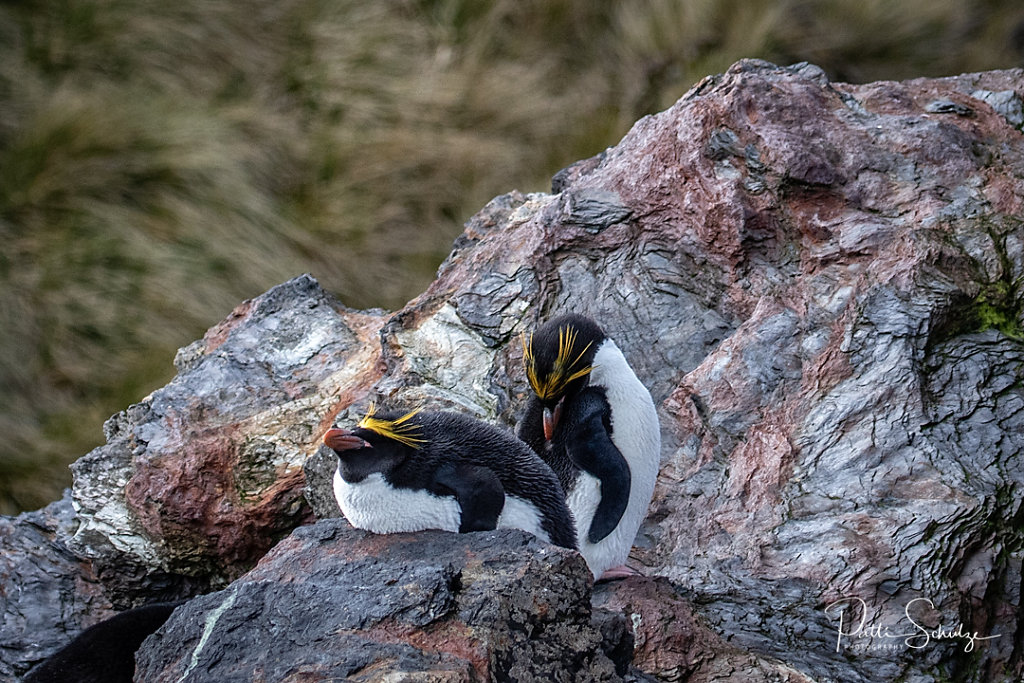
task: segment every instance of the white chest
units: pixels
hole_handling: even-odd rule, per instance
[[[639,481],[641,494],[649,487],[644,505],[649,502],[660,463],[660,427],[655,406],[649,392],[636,376],[618,347],[610,340],[605,340],[595,354],[594,368],[591,374],[591,382],[603,388],[612,411],[612,440],[630,466],[634,489]]]
[[[532,533],[544,542],[551,542],[549,535],[541,526],[542,516],[536,506],[529,500],[512,495],[506,494],[504,506],[497,522],[497,528],[517,528]]]
[[[396,488],[389,485],[378,472],[355,484],[346,482],[337,470],[332,481],[335,497],[344,515],[354,527],[380,533],[412,532],[428,529],[437,529],[457,532],[460,526],[461,509],[455,498],[437,496],[426,491]],[[549,534],[541,527],[542,516],[536,506],[528,500],[508,494],[497,522],[497,528],[516,528],[532,533],[545,542],[550,542]]]
[[[333,484],[335,497],[344,515],[354,527],[378,533],[391,533],[435,529],[458,531],[461,517],[460,507],[454,498],[438,496],[424,490],[403,489],[390,486],[380,473],[373,473],[357,484],[346,482],[337,470],[334,475]]]
[[[623,564],[626,560],[640,525],[646,516],[660,465],[660,429],[656,409],[648,391],[635,375],[621,352],[611,340],[605,340],[597,350],[590,382],[604,389],[611,409],[612,441],[630,467],[631,483],[627,507],[616,529],[597,544],[590,543],[586,537],[601,494],[601,484],[597,478],[582,472],[567,497],[567,502],[576,519],[580,549],[596,578],[608,568]]]

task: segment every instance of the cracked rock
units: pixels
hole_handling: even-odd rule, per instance
[[[440,532],[380,536],[352,529],[339,520],[324,520],[296,531],[263,559],[256,568],[224,590],[198,598],[178,610],[138,653],[137,679],[151,683],[219,681],[348,680],[373,681],[414,680],[616,681],[615,666],[601,649],[602,634],[590,625],[590,579],[580,555],[542,544],[529,534],[513,530],[459,535]]]
[[[48,561],[53,571],[2,595],[0,670],[18,675],[76,631],[117,609],[142,601],[204,592],[145,647],[146,680],[174,680],[206,670],[232,681],[245,657],[256,657],[267,680],[331,674],[374,680],[438,673],[445,680],[533,680],[546,667],[573,676],[631,680],[936,681],[1019,680],[1024,673],[1020,607],[1024,550],[1024,246],[1024,137],[1017,122],[1024,70],[856,85],[831,82],[811,64],[787,68],[749,59],[699,84],[665,112],[639,120],[619,144],[556,175],[553,194],[504,194],[471,219],[430,287],[398,312],[350,311],[305,275],[244,304],[178,357],[175,380],[106,423],[107,443],[74,464],[73,504],[7,522],[5,576],[29,576],[26,563]],[[511,428],[527,399],[519,335],[552,316],[572,311],[591,315],[613,337],[655,400],[662,423],[662,462],[655,496],[630,558],[648,577],[597,590],[604,612],[591,615],[576,556],[515,535],[374,537],[327,520],[287,535],[317,517],[338,516],[331,492],[332,457],[319,444],[333,422],[350,423],[372,399],[390,404],[460,410]],[[317,643],[327,631],[345,646],[297,660],[279,649],[287,642]],[[60,597],[78,580],[95,599],[66,603],[66,614],[24,591]],[[891,637],[917,623],[929,630],[924,644]],[[331,602],[330,582],[345,588],[349,604]],[[632,664],[623,653],[627,623],[636,645]],[[583,654],[566,661],[566,642]],[[31,639],[31,655],[14,650]]]

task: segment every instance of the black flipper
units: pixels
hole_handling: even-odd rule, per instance
[[[563,414],[561,423],[568,427],[565,444],[568,454],[579,468],[595,476],[601,482],[601,497],[586,538],[592,543],[596,543],[609,535],[617,526],[628,505],[631,482],[631,476],[628,464],[611,439],[610,408],[601,390],[597,388],[587,388],[580,392]]]
[[[492,470],[486,467],[464,463],[451,463],[440,466],[433,477],[436,485],[453,493],[461,509],[461,519],[459,533],[494,530],[505,502],[504,489],[496,473]]]

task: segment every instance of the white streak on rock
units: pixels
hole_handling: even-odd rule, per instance
[[[219,620],[225,612],[233,606],[237,596],[237,591],[232,591],[223,602],[206,616],[203,632],[199,641],[191,656],[190,662],[186,670],[178,680],[178,683],[182,683],[198,665],[199,658]]]

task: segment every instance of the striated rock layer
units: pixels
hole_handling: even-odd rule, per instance
[[[578,311],[599,319],[652,392],[663,424],[663,462],[654,501],[632,556],[649,577],[596,588],[594,603],[625,617],[636,646],[632,672],[609,673],[605,655],[623,647],[622,622],[575,613],[589,663],[570,675],[695,680],[882,681],[1015,680],[1024,674],[1024,624],[1020,616],[1024,466],[1024,227],[1024,70],[897,83],[836,84],[815,67],[746,61],[697,85],[668,111],[640,120],[618,146],[558,173],[551,194],[498,196],[470,221],[429,289],[397,313],[349,311],[304,276],[239,307],[227,320],[179,355],[176,380],[107,423],[108,443],[74,465],[76,525],[53,526],[61,542],[60,572],[91,571],[104,595],[70,615],[0,592],[6,645],[12,612],[28,610],[75,629],[111,607],[227,586],[186,606],[146,647],[142,661],[155,680],[231,680],[242,649],[182,660],[221,613],[235,630],[207,643],[263,642],[246,614],[287,621],[322,594],[289,572],[333,572],[340,586],[372,575],[386,613],[307,615],[312,632],[344,634],[350,653],[316,660],[316,672],[445,672],[453,680],[516,678],[507,659],[484,646],[438,647],[435,628],[501,631],[500,618],[481,628],[464,616],[454,576],[512,538],[500,535],[374,538],[329,521],[294,534],[250,574],[229,586],[295,526],[339,514],[329,494],[333,459],[317,445],[330,424],[356,417],[369,400],[452,408],[511,425],[526,400],[518,335],[558,312]],[[526,593],[545,589],[535,567],[547,567],[556,592],[568,557],[528,542],[489,585],[531,577]],[[268,658],[266,679],[320,680]],[[1,665],[20,673],[31,660],[0,647]],[[41,633],[36,658],[55,648],[52,629]],[[233,594],[254,602],[247,612],[223,607]],[[534,664],[551,655],[548,645],[529,648]],[[393,557],[374,575],[369,557]],[[531,616],[527,632],[554,627]],[[313,543],[318,565],[303,565]]]

